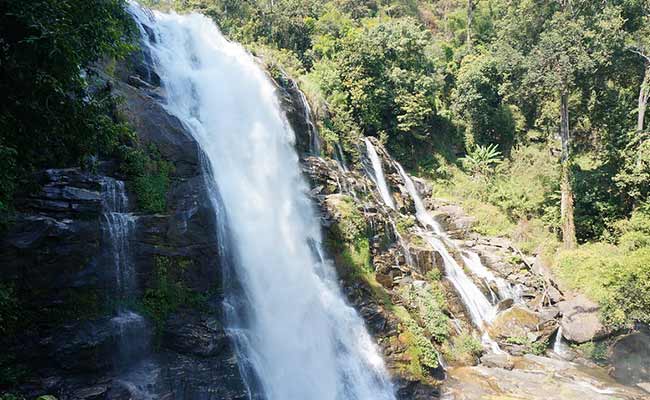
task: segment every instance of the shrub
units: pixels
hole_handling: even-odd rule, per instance
[[[604,243],[596,243],[581,246],[578,250],[560,252],[556,265],[556,271],[561,280],[571,288],[579,290],[597,302],[602,306],[602,314],[603,322],[612,328],[618,328],[629,326],[636,321],[650,323],[650,248],[644,248],[631,252],[627,252],[613,245]]]

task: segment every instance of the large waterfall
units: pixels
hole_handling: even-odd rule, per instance
[[[279,106],[274,87],[257,63],[242,47],[225,39],[213,22],[204,16],[155,13],[152,17],[134,5],[133,12],[155,35],[144,35],[152,53],[166,93],[166,106],[169,112],[179,118],[196,138],[207,158],[207,163],[220,194],[212,201],[226,212],[231,242],[237,290],[228,291],[227,298],[231,313],[230,328],[237,345],[242,369],[250,368],[248,383],[254,396],[277,400],[363,400],[394,399],[394,394],[380,355],[355,310],[346,304],[338,288],[333,268],[322,254],[319,222],[307,195],[308,188],[301,175],[298,158],[293,146],[295,138]]]

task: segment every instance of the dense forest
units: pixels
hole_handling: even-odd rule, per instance
[[[148,0],[145,4],[179,12],[198,11],[214,19],[224,33],[260,58],[278,81],[290,75],[305,93],[316,115],[325,154],[335,157],[339,146],[349,162],[359,163],[359,138],[373,135],[414,174],[431,182],[435,196],[460,205],[477,219],[476,232],[511,238],[525,254],[541,254],[563,283],[601,303],[606,324],[618,329],[640,321],[650,324],[650,111],[650,1],[644,0],[164,0]],[[6,0],[0,3],[0,162],[0,229],[6,228],[16,207],[13,195],[30,186],[32,173],[42,168],[80,166],[92,170],[98,160],[113,157],[122,161],[124,171],[137,181],[140,206],[155,212],[160,206],[156,193],[165,187],[167,166],[157,160],[155,150],[144,149],[116,110],[119,100],[92,86],[91,67],[95,62],[125,58],[137,47],[136,32],[123,0]],[[0,334],[9,334],[18,321],[11,287],[0,286]]]

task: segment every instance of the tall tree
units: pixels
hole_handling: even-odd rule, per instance
[[[632,34],[628,48],[637,55],[641,57],[644,66],[643,71],[643,78],[639,89],[638,110],[637,131],[643,131],[645,124],[645,117],[650,97],[650,17],[645,15],[640,29]]]
[[[467,17],[466,36],[467,49],[471,51],[472,47],[472,31],[473,17],[475,6],[476,6],[474,0],[467,0]]]
[[[570,167],[571,163],[570,106],[570,97],[580,76],[591,74],[601,64],[609,62],[614,43],[620,35],[623,21],[618,10],[610,7],[591,6],[585,1],[558,0],[560,6],[545,25],[537,43],[528,56],[528,70],[525,83],[539,93],[549,95],[559,101],[559,131],[561,143],[561,223],[563,240],[565,248],[575,248],[576,238],[574,218],[574,196],[571,183]]]

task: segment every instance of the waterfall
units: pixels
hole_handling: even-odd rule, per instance
[[[166,91],[166,109],[180,119],[196,139],[205,155],[208,169],[218,190],[211,195],[218,221],[220,231],[228,233],[234,282],[226,283],[226,315],[234,315],[228,322],[236,347],[241,368],[255,397],[259,390],[263,398],[273,400],[391,400],[395,398],[381,356],[356,311],[346,304],[338,287],[333,265],[321,254],[320,225],[308,196],[308,187],[301,174],[298,157],[294,148],[295,136],[279,106],[274,87],[249,54],[240,46],[226,40],[211,20],[198,14],[180,15],[156,12],[152,20],[136,6],[131,7],[140,23],[148,25],[155,34],[155,42],[143,37],[155,59],[156,67]]]
[[[386,206],[390,207],[391,209],[395,209],[395,205],[386,182],[382,166],[381,161],[373,145],[368,138],[365,138],[365,142],[368,156],[372,164],[374,181],[377,187],[382,199]]]
[[[496,284],[498,295],[498,300],[512,299],[516,303],[522,303],[521,288],[519,285],[514,286],[504,279],[495,275],[487,268],[483,264],[478,254],[471,251],[464,251],[462,257],[464,264],[472,273],[485,281],[491,292],[492,290],[489,284],[492,283]]]
[[[448,246],[460,252],[447,238],[440,226],[426,209],[422,200],[412,180],[399,163],[394,162],[416,207],[416,218],[425,229],[430,229],[421,235],[426,242],[441,255],[445,271],[445,275],[461,298],[471,317],[472,321],[483,334],[482,340],[485,346],[490,348],[494,352],[501,352],[496,342],[490,338],[487,332],[487,327],[496,315],[496,308],[485,295],[468,276],[449,251]]]
[[[132,296],[135,284],[134,267],[131,259],[129,242],[135,226],[135,217],[128,212],[128,202],[124,182],[107,177],[102,183],[103,223],[105,234],[104,241],[108,243],[108,263],[112,265],[115,276],[116,291],[120,301],[126,301]]]
[[[117,302],[117,313],[110,321],[118,339],[118,346],[115,356],[116,365],[121,368],[127,367],[144,355],[149,345],[150,339],[145,319],[140,315],[128,309],[127,305],[133,301],[136,284],[135,270],[129,245],[135,229],[136,217],[128,212],[128,200],[124,182],[110,178],[105,178],[102,182],[103,226],[105,233],[103,241],[107,243],[106,263],[115,276],[115,286]]]
[[[411,178],[406,173],[403,168],[399,163],[395,162],[395,165],[400,175],[404,181],[406,188],[414,202],[416,210],[416,218],[424,227],[432,230],[437,235],[442,235],[442,230],[437,222],[433,218],[427,210]]]

